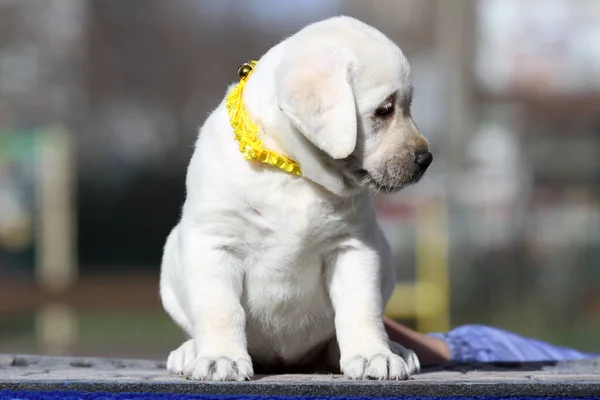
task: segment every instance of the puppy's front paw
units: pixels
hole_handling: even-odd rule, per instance
[[[194,342],[190,339],[182,344],[179,348],[171,352],[167,360],[167,369],[170,373],[178,375],[183,375],[184,367],[190,362],[195,359],[196,355],[194,347]]]
[[[364,356],[356,356],[341,361],[341,371],[347,378],[354,379],[396,380],[406,380],[412,374],[411,369],[403,359],[399,356],[390,352],[391,353],[381,353],[366,357]]]
[[[417,374],[420,372],[421,368],[419,359],[414,351],[406,348],[396,342],[390,341],[389,343],[390,349],[393,353],[399,356],[404,360],[408,367],[410,375]]]
[[[221,357],[205,357],[199,356],[185,366],[184,371],[185,379],[207,381],[242,381],[251,379],[253,376],[253,367],[250,357],[237,358]]]

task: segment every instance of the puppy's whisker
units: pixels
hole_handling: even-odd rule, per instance
[[[401,181],[401,171],[399,168],[396,172],[396,175],[394,181],[394,187],[398,187]]]

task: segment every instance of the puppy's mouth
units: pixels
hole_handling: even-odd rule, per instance
[[[362,187],[366,187],[375,192],[379,192],[381,191],[389,194],[397,192],[409,185],[416,184],[423,177],[425,170],[416,169],[408,180],[406,177],[397,177],[395,178],[391,176],[386,172],[377,177],[365,169],[361,169],[353,172],[355,176],[359,181]]]

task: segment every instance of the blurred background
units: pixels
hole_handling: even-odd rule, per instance
[[[386,312],[390,316],[424,332],[443,331],[465,323],[484,323],[587,351],[600,352],[600,134],[600,0],[226,0],[0,0],[0,352],[163,358],[184,338],[160,307],[157,287],[161,252],[167,234],[176,222],[184,197],[185,171],[199,127],[237,77],[236,69],[245,60],[259,57],[272,46],[310,22],[341,14],[351,15],[377,27],[402,47],[412,66],[415,90],[413,115],[422,132],[430,139],[436,159],[422,183],[395,195],[376,197],[378,212],[393,249],[399,284]]]

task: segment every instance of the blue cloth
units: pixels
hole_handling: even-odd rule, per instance
[[[532,362],[555,361],[574,360],[590,358],[599,358],[600,354],[584,353],[573,349],[556,346],[537,340],[525,337],[500,329],[483,325],[473,324],[459,327],[447,333],[432,333],[431,336],[444,340],[447,344],[451,353],[451,361],[456,362]]]
[[[435,397],[412,397],[408,396],[396,397],[351,397],[297,396],[268,396],[246,395],[214,395],[192,394],[146,393],[116,393],[96,392],[38,391],[4,391],[0,390],[0,400],[436,400],[500,400],[504,399],[535,400],[571,400],[574,398],[561,396],[553,397],[532,397],[528,396],[502,397],[490,397],[486,396],[470,397],[457,397],[453,396]],[[597,400],[599,397],[577,397],[578,400]]]

